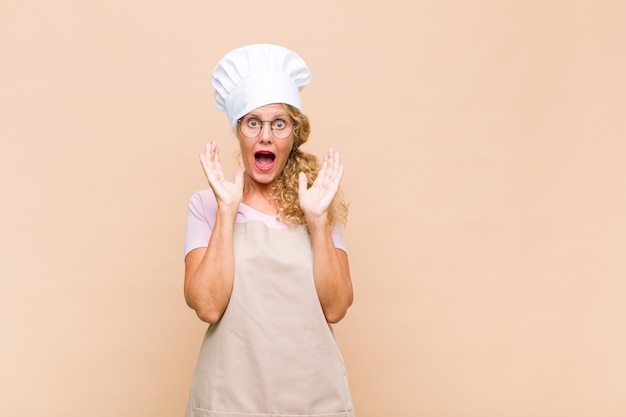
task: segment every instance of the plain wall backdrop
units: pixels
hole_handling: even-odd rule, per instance
[[[217,139],[228,174],[236,170],[236,143],[224,114],[215,109],[209,75],[219,58],[231,49],[251,43],[276,43],[297,51],[310,65],[313,80],[302,95],[314,131],[306,149],[320,156],[330,145],[340,152],[346,167],[343,186],[352,208],[346,232],[356,297],[348,316],[334,328],[346,362],[358,417],[577,417],[626,415],[626,81],[626,3],[618,1],[317,1],[57,1],[0,1],[0,189],[2,229],[0,236],[0,416],[182,416],[204,326],[183,300],[183,237],[187,203],[192,192],[207,186],[197,158],[207,140]]]

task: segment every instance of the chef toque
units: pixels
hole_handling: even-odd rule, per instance
[[[216,108],[227,113],[231,127],[235,127],[238,119],[254,109],[268,104],[281,103],[292,105],[302,111],[302,106],[299,92],[310,82],[310,72],[304,61],[295,53],[283,47],[267,44],[257,44],[242,47],[228,52],[218,63],[212,73],[212,84],[215,90]]]

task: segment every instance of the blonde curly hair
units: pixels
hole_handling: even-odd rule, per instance
[[[294,144],[285,166],[281,174],[277,179],[271,196],[276,205],[278,211],[277,218],[285,224],[300,224],[307,227],[304,213],[300,207],[298,194],[299,186],[299,173],[303,172],[307,175],[309,188],[317,177],[320,167],[320,160],[314,155],[299,149],[308,139],[311,132],[310,122],[307,116],[294,106],[283,104],[285,110],[294,122]],[[343,197],[343,193],[340,187],[334,198],[328,213],[330,226],[340,223],[345,226],[348,212],[348,204]]]

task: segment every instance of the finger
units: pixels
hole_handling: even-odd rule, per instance
[[[308,180],[306,174],[302,172],[300,172],[298,177],[299,183],[299,195],[301,195],[308,190]]]
[[[333,148],[329,148],[329,149],[326,155],[326,163],[328,168],[332,169],[334,157],[334,152]]]
[[[320,171],[319,176],[320,179],[326,180],[334,182],[338,171],[339,162],[337,158],[338,154],[331,147],[326,154],[324,160],[322,168]]]
[[[335,178],[338,173],[340,164],[340,157],[338,152],[334,152],[332,156],[332,177]]]
[[[335,182],[338,183],[341,181],[343,175],[344,169],[344,165],[339,164],[338,169],[335,179]]]
[[[210,156],[213,167],[217,169],[221,169],[220,157],[219,153],[219,149],[217,145],[214,141],[211,141],[210,146]]]
[[[219,156],[216,163],[216,157],[217,147],[214,141],[211,141],[205,144],[205,152],[200,154],[200,160],[206,176],[209,182],[213,187],[217,182],[221,181],[223,176],[221,172],[221,168],[219,164]]]
[[[210,162],[208,159],[207,155],[203,153],[202,152],[199,156],[202,167],[206,175],[207,174],[208,175],[211,170],[210,166]]]
[[[200,157],[206,170],[212,168],[212,156],[211,145],[210,143],[206,143],[204,153],[201,153]]]
[[[321,181],[328,176],[327,171],[325,166],[322,166],[318,172],[317,175],[314,180],[314,183],[318,183],[318,181]]]
[[[322,163],[319,171],[317,176],[320,180],[328,178],[331,175],[332,165],[330,162],[331,155],[332,151],[332,148],[327,151],[322,160]]]

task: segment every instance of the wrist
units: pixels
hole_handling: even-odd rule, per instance
[[[320,215],[305,215],[305,220],[309,229],[311,230],[316,229],[321,229],[329,227],[330,223],[326,212]]]
[[[238,214],[239,204],[234,205],[230,204],[222,204],[218,203],[218,208],[216,214],[221,220],[234,220]]]

